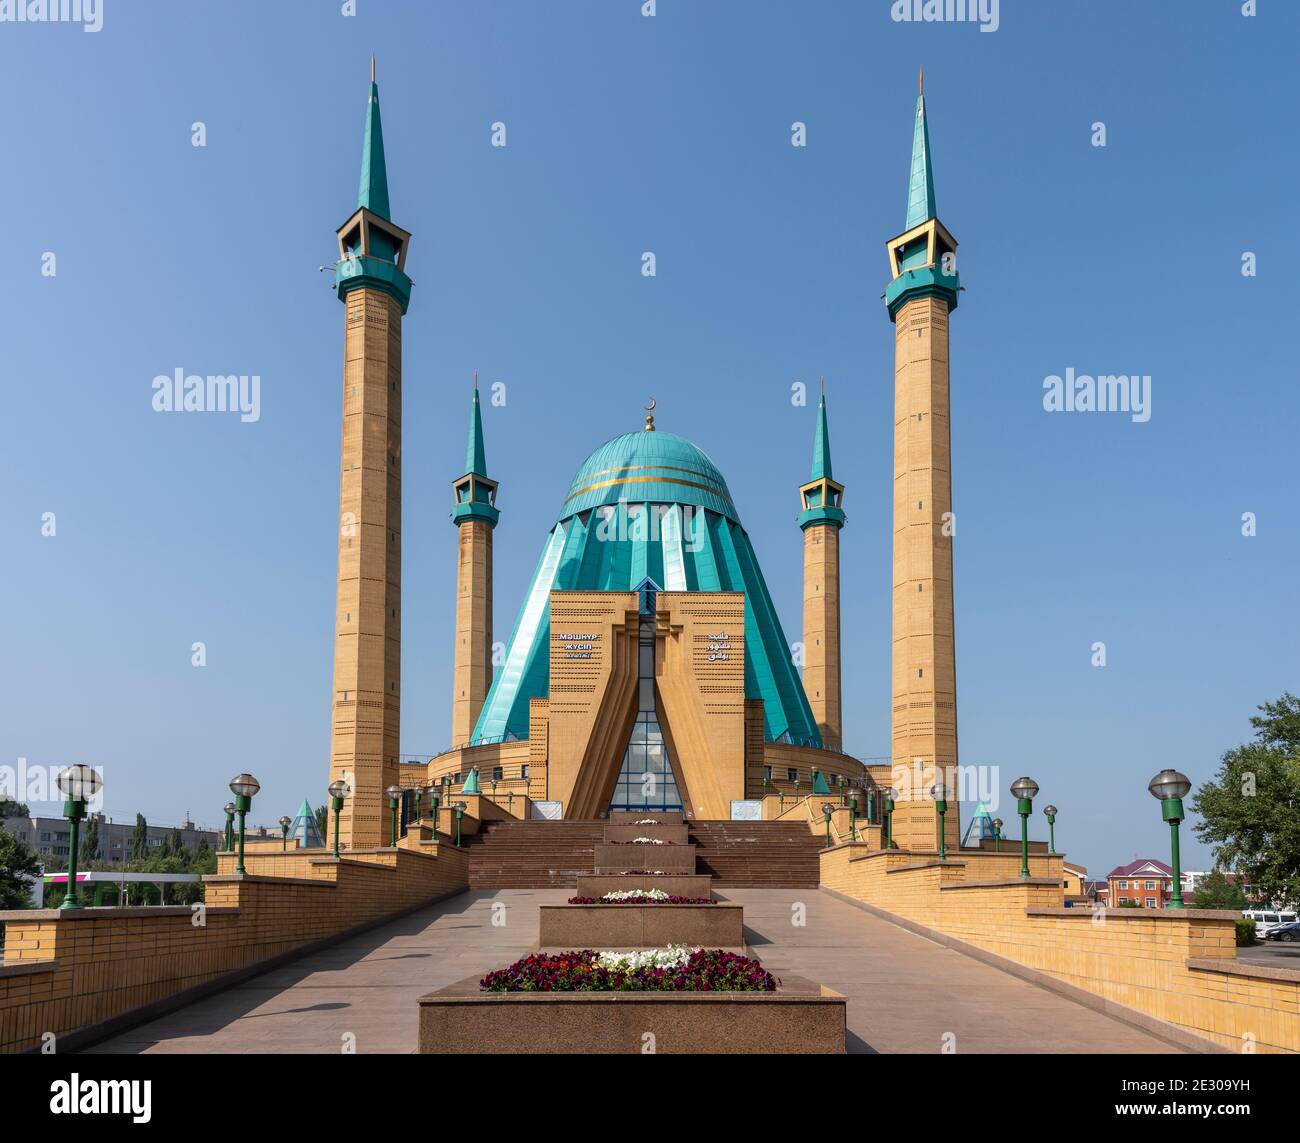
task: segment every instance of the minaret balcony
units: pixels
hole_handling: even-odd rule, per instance
[[[397,301],[404,316],[409,306],[412,284],[408,276],[393,262],[376,257],[359,254],[352,254],[340,259],[336,265],[335,287],[340,300],[345,300],[347,293],[359,288],[372,288],[387,293]]]

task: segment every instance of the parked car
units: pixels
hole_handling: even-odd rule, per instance
[[[1286,924],[1281,924],[1271,927],[1265,935],[1265,939],[1272,941],[1291,942],[1300,941],[1300,921]]]
[[[1246,910],[1242,912],[1244,918],[1254,921],[1256,929],[1256,938],[1260,940],[1266,939],[1269,931],[1280,926],[1292,924],[1300,920],[1296,913],[1292,911],[1262,910]]]

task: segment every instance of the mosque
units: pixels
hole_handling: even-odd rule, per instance
[[[923,87],[917,101],[906,225],[887,245],[891,279],[884,298],[896,331],[891,765],[868,766],[847,751],[842,737],[840,531],[846,524],[844,485],[834,478],[826,397],[820,396],[809,476],[797,489],[804,570],[801,671],[725,478],[699,445],[656,426],[652,400],[642,428],[601,443],[579,464],[548,531],[536,535],[542,549],[496,670],[493,663],[493,565],[499,484],[489,473],[478,390],[473,390],[465,468],[452,482],[457,574],[451,749],[413,763],[400,755],[401,525],[401,333],[412,290],[405,268],[410,235],[391,220],[378,91],[372,64],[358,203],[339,231],[335,289],[346,310],[339,547],[330,773],[353,788],[342,814],[342,837],[351,848],[384,845],[390,787],[488,795],[515,816],[597,820],[614,811],[679,810],[701,821],[769,814],[767,803],[865,785],[886,789],[901,774],[923,773],[925,790],[899,790],[892,828],[898,845],[934,846],[938,819],[929,788],[937,769],[956,765],[948,396],[948,317],[958,300],[954,239],[937,219]],[[958,813],[943,819],[949,845],[958,847]]]

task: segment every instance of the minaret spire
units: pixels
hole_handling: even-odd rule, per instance
[[[487,477],[484,438],[478,386],[478,374],[475,370],[473,380],[473,394],[471,416],[468,438],[466,473]]]
[[[822,378],[817,424],[815,434],[810,482],[833,478],[824,378]]]
[[[389,195],[376,74],[375,56],[371,57],[371,82],[367,108],[358,200],[358,208],[367,208],[383,219],[390,220]]]
[[[936,216],[935,194],[925,105],[923,69],[920,74],[914,133],[905,230],[909,230]]]

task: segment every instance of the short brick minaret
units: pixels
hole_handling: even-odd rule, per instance
[[[391,223],[378,95],[373,60],[357,208],[338,231],[337,297],[346,305],[338,569],[331,734],[330,779],[345,778],[353,788],[341,814],[340,841],[351,849],[387,845],[387,800],[383,791],[398,780],[400,705],[401,582],[401,322],[409,304],[411,283],[404,270],[410,234]]]
[[[810,480],[800,487],[801,509],[799,521],[804,537],[803,686],[825,747],[837,751],[842,749],[840,579],[839,534],[847,518],[841,506],[844,488],[833,479],[824,385],[820,397]]]
[[[494,504],[498,485],[486,475],[486,460],[477,375],[475,379],[465,474],[454,482],[455,505],[450,516],[457,529],[458,546],[452,747],[468,744],[492,682],[493,534],[500,515]]]
[[[949,395],[949,315],[957,306],[960,289],[955,260],[956,241],[937,218],[923,87],[917,99],[906,229],[887,244],[892,279],[884,297],[896,331],[893,502],[892,763],[900,795],[893,821],[894,839],[901,848],[937,849],[937,817],[930,791],[941,768],[947,781],[958,761],[954,637]],[[950,788],[945,823],[947,848],[957,850],[960,833],[956,791]]]

